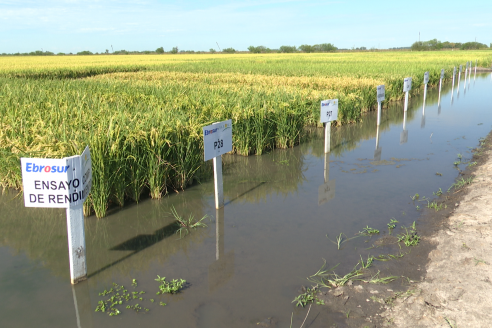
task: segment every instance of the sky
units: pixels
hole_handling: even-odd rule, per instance
[[[372,47],[377,48],[407,47],[420,38],[424,41],[436,38],[441,41],[461,42],[476,41],[489,45],[492,41],[492,0],[457,1],[453,0],[373,1],[262,0],[229,1],[223,0],[195,1],[191,0],[0,0],[0,53],[30,52],[37,50],[71,53],[87,50],[94,52],[114,51],[123,49],[135,51],[152,50],[162,47],[167,51],[176,46],[181,50],[207,51],[211,48],[217,49],[217,42],[222,49],[231,47],[242,52],[252,45],[257,46],[261,45],[274,49],[284,45],[293,45],[331,43],[340,48]]]

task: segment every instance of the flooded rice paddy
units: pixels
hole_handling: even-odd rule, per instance
[[[379,237],[354,238],[344,243],[339,251],[333,242],[341,232],[349,239],[367,226],[380,230],[380,237],[387,233],[387,224],[393,218],[406,227],[417,221],[428,202],[413,202],[411,197],[417,193],[430,199],[441,188],[444,193],[471,159],[473,150],[492,128],[492,75],[486,74],[474,77],[451,90],[451,85],[444,85],[439,102],[437,89],[428,90],[425,107],[421,96],[412,98],[405,116],[402,103],[391,104],[383,112],[379,131],[376,126],[376,113],[367,114],[360,123],[332,129],[330,155],[324,155],[323,129],[313,131],[312,140],[292,149],[275,151],[261,156],[224,156],[224,187],[226,207],[220,211],[214,210],[213,179],[158,201],[149,200],[114,211],[104,219],[86,218],[86,240],[89,280],[74,286],[70,286],[65,210],[23,208],[22,198],[14,193],[6,193],[0,197],[0,309],[1,326],[8,327],[197,327],[249,327],[266,326],[289,327],[293,312],[293,327],[300,326],[308,310],[290,302],[298,295],[302,285],[309,286],[306,277],[315,273],[326,259],[329,268],[339,263],[336,272],[348,273],[363,256],[380,254],[378,249],[367,250]],[[130,291],[145,291],[139,305],[150,310],[137,313],[120,305],[121,315],[111,317],[95,310],[99,301],[107,298],[98,294],[112,287],[112,283],[123,284]],[[207,214],[206,228],[199,228],[180,238],[173,224],[172,205],[181,216],[200,218]],[[156,295],[158,288],[157,275],[169,279],[187,279],[186,289],[175,295]],[[312,316],[310,327],[324,327],[340,320],[340,315],[321,308]],[[139,287],[130,286],[135,278]]]

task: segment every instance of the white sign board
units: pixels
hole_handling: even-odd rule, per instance
[[[337,120],[338,112],[338,99],[330,99],[332,100],[327,100],[321,101],[321,105],[320,120],[323,123],[330,122],[336,120]]]
[[[429,80],[429,73],[428,71],[424,73],[424,84],[428,84]]]
[[[403,92],[409,92],[411,90],[412,86],[412,78],[410,77],[408,77],[404,79]]]
[[[232,151],[232,120],[227,120],[203,127],[204,149],[204,160],[206,161],[214,158],[228,152]]]
[[[445,74],[445,70],[443,68],[441,71],[440,79],[443,79]]]
[[[33,158],[21,158],[21,165],[23,184],[25,207],[58,208],[67,208],[84,203],[90,191],[92,183],[92,179],[91,160],[89,148],[87,146],[82,155],[59,159]]]
[[[329,180],[329,181],[319,187],[318,198],[318,205],[321,205],[331,200],[335,197],[335,180]]]
[[[377,102],[381,102],[385,100],[385,87],[384,85],[380,85],[378,86],[377,87]]]

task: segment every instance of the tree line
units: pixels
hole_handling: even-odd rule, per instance
[[[420,51],[443,50],[472,50],[489,49],[488,45],[478,42],[468,42],[464,43],[454,42],[447,42],[449,41],[442,42],[436,39],[434,39],[427,41],[418,41],[413,43],[411,47],[411,51]],[[490,46],[492,49],[492,42]]]
[[[469,50],[492,49],[492,43],[488,46],[485,44],[477,42],[468,42],[464,43],[454,42],[442,42],[435,39],[427,41],[418,41],[413,43],[411,47],[391,48],[388,50],[406,50],[410,49],[413,51],[431,51],[451,49],[452,50]],[[110,53],[108,49],[100,53],[86,50],[75,53],[58,53],[55,55],[118,55],[141,54],[163,54],[168,53],[172,54],[185,53],[189,54],[212,53],[226,53],[231,54],[239,51],[231,47],[223,49],[217,50],[211,47],[208,52],[204,51],[185,50],[180,49],[176,46],[167,51],[162,46],[153,51],[148,50],[142,51],[136,51],[118,50]],[[340,49],[330,43],[323,43],[312,45],[304,44],[298,47],[285,45],[281,46],[277,49],[271,49],[262,45],[258,46],[251,45],[247,48],[249,53],[300,53],[298,52],[309,53],[334,52],[340,50],[345,51],[350,49]],[[42,51],[38,50],[27,53],[1,53],[0,56],[54,56],[55,53],[48,51]],[[366,47],[358,47],[351,50],[364,51],[371,51],[375,49],[368,50]]]

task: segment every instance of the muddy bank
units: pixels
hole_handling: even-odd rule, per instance
[[[388,257],[388,261],[379,263],[365,270],[361,280],[353,279],[343,286],[321,290],[317,297],[327,305],[330,313],[339,317],[338,327],[490,327],[492,320],[492,229],[492,133],[474,151],[473,157],[467,169],[459,174],[455,184],[435,200],[437,209],[424,208],[422,216],[416,223],[416,230],[421,238],[418,246],[405,248],[398,246],[396,234],[379,236],[373,243],[380,252],[394,255],[405,254],[400,258]],[[379,273],[378,277],[394,277],[393,281],[387,284],[379,283],[369,283],[370,278]]]

